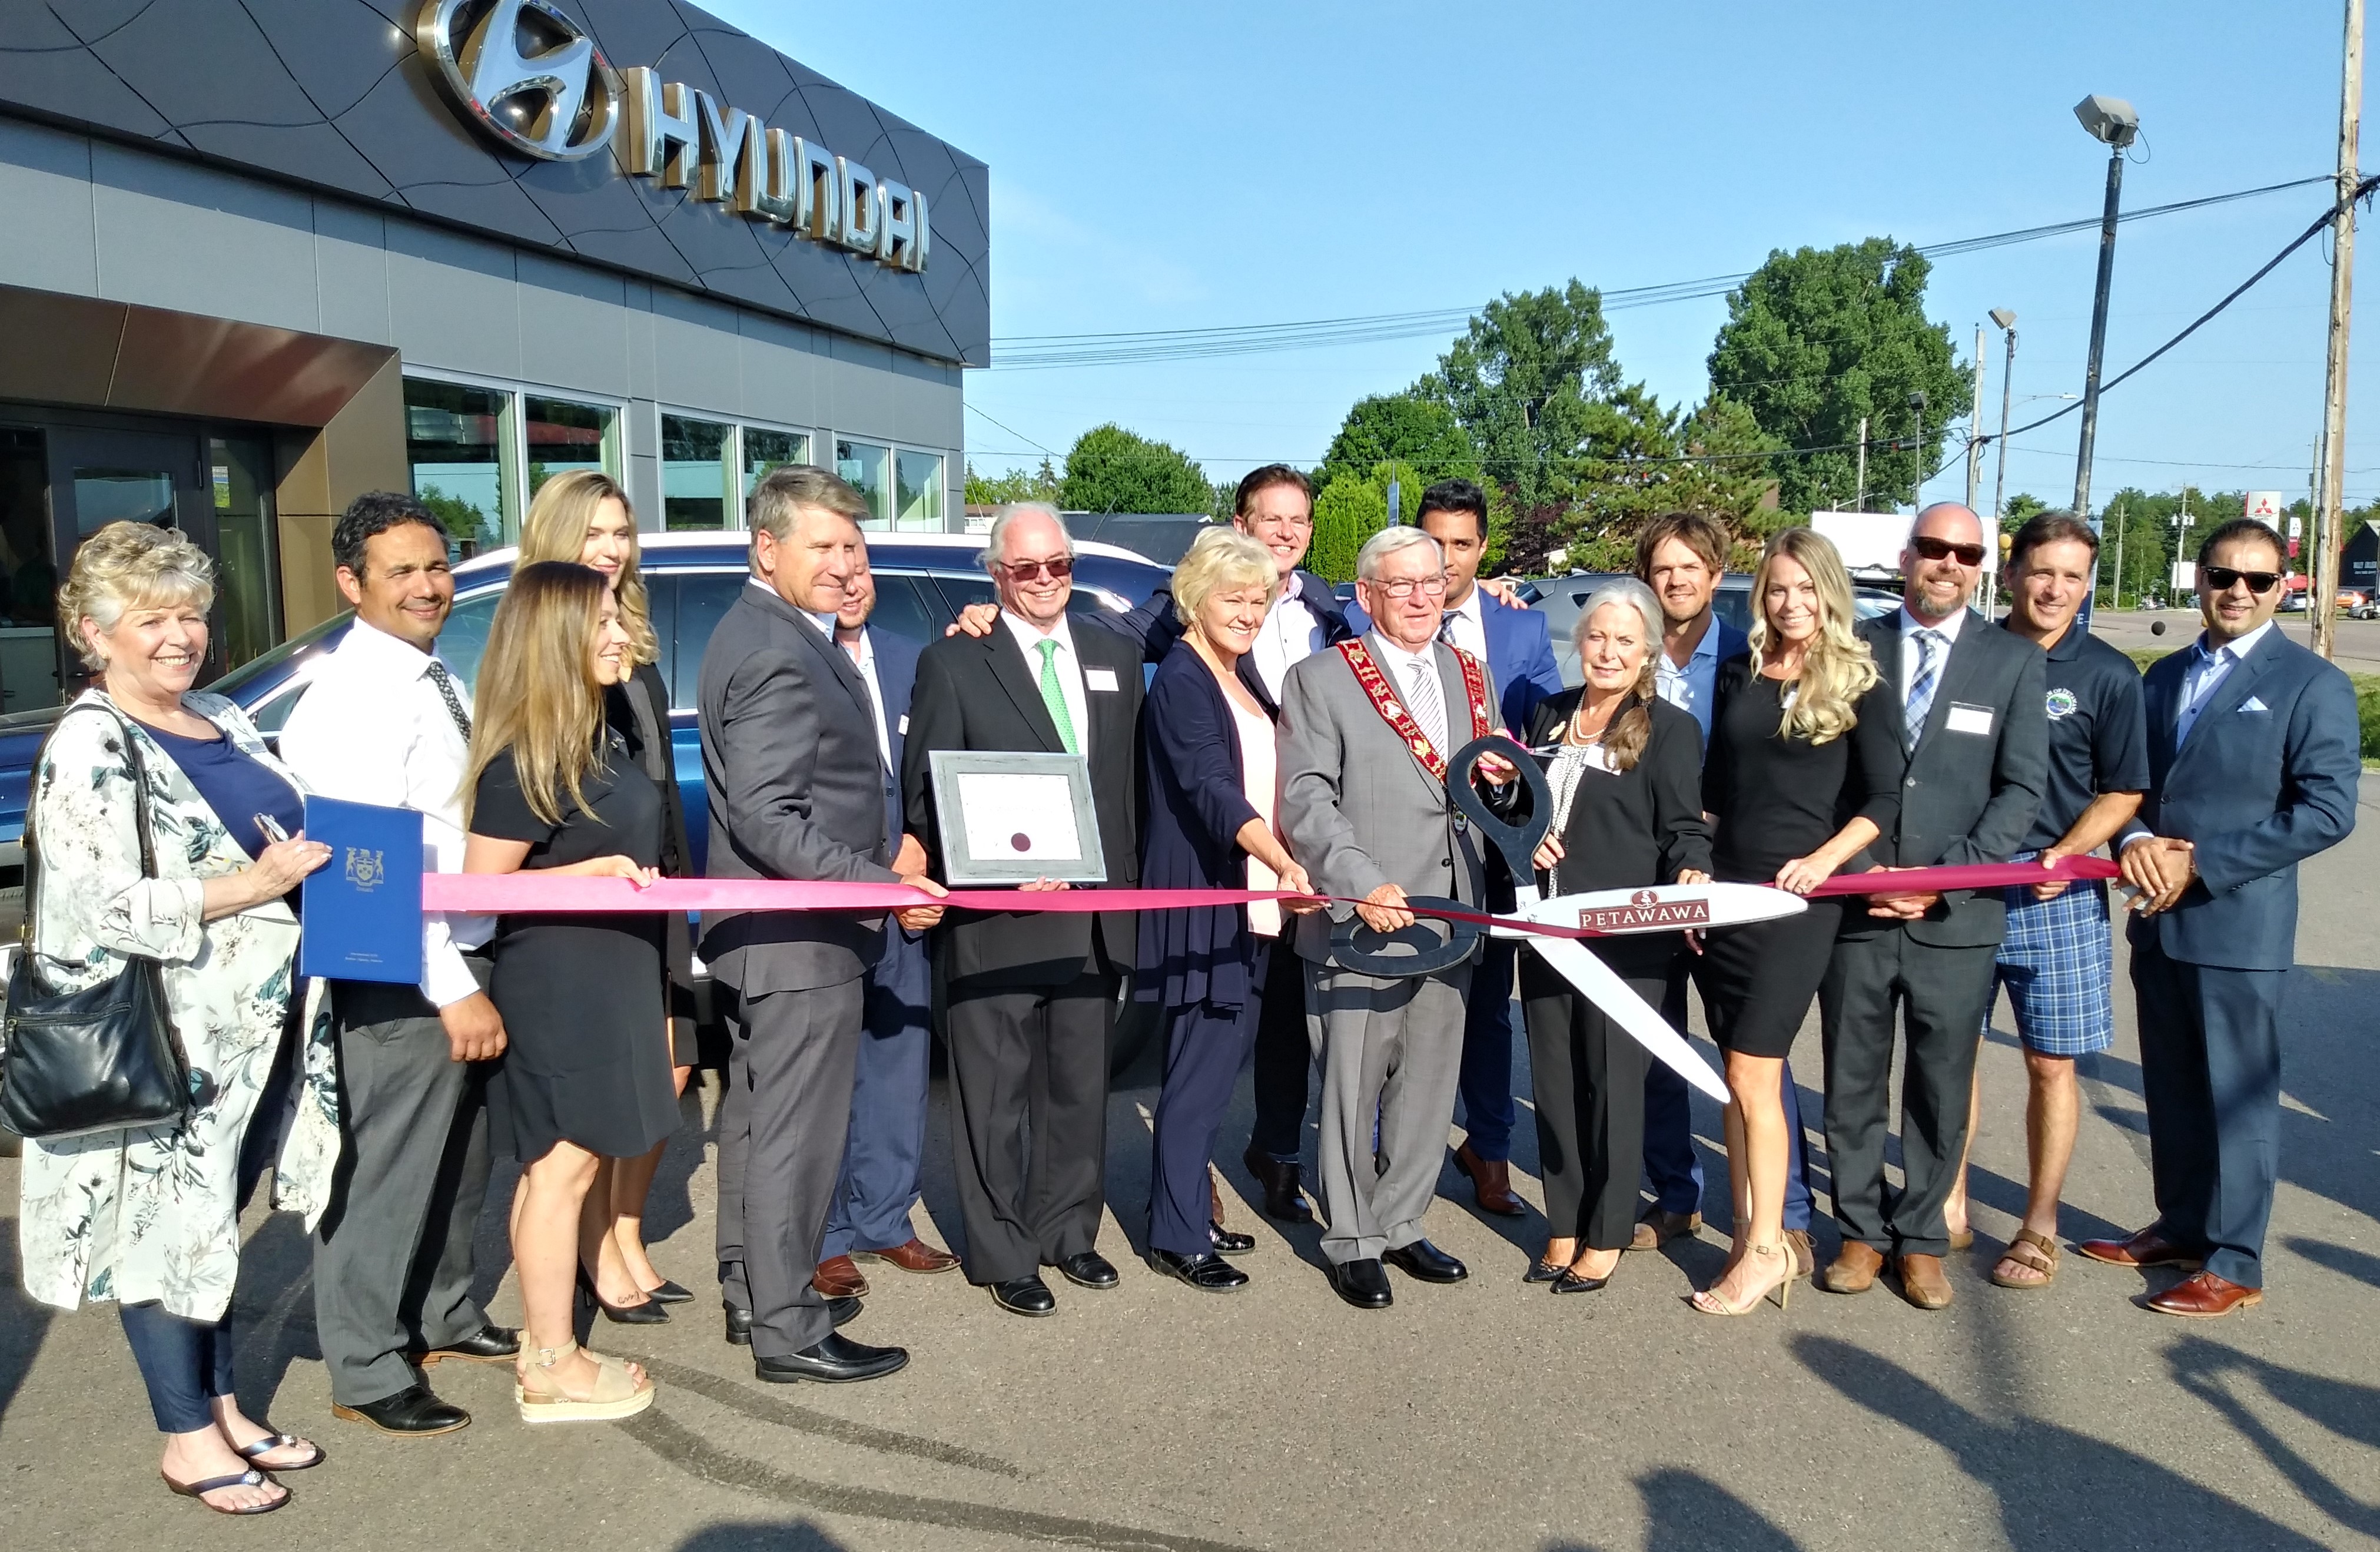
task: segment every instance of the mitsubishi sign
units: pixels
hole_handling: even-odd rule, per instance
[[[662,78],[646,67],[615,67],[571,17],[549,0],[425,0],[416,20],[416,45],[435,66],[437,82],[465,118],[505,149],[544,161],[577,161],[610,150],[624,171],[817,242],[912,273],[924,271],[932,242],[924,196],[819,144],[771,126],[708,91]]]

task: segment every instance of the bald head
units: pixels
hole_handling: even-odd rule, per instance
[[[1938,503],[1921,511],[1900,561],[1905,580],[1903,603],[1912,616],[1926,624],[1940,623],[1964,607],[1980,576],[1985,544],[1983,522],[1973,511],[1958,503]]]

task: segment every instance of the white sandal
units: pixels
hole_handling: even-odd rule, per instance
[[[591,1394],[582,1399],[556,1390],[530,1390],[525,1382],[531,1371],[544,1371],[549,1379],[555,1365],[580,1348],[574,1340],[556,1348],[535,1348],[536,1357],[528,1365],[516,1369],[516,1400],[521,1421],[529,1424],[624,1420],[647,1409],[654,1400],[655,1388],[649,1375],[640,1380],[630,1375],[626,1362],[589,1351],[586,1355],[598,1364],[598,1376]]]

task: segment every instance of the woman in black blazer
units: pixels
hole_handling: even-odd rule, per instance
[[[1529,726],[1529,745],[1550,753],[1548,778],[1554,795],[1554,828],[1536,854],[1541,886],[1548,895],[1708,879],[1710,834],[1701,814],[1701,739],[1694,717],[1658,698],[1653,654],[1659,649],[1662,614],[1650,588],[1631,577],[1603,583],[1586,599],[1573,636],[1586,682],[1539,704]],[[1519,977],[1531,1054],[1540,1158],[1550,1231],[1548,1248],[1524,1278],[1563,1294],[1604,1288],[1634,1232],[1643,1153],[1643,1087],[1649,1056],[1638,1042],[1532,952],[1523,954]],[[1649,1004],[1658,1006],[1679,946],[1674,934],[1616,937],[1589,946]]]
[[[1252,539],[1220,527],[1201,534],[1173,576],[1172,597],[1186,631],[1155,671],[1142,721],[1144,888],[1309,889],[1308,880],[1271,828],[1276,782],[1271,708],[1236,674],[1263,625],[1277,583],[1270,555]],[[1268,952],[1281,930],[1281,909],[1273,903],[1141,912],[1135,998],[1162,1004],[1167,1036],[1164,1075],[1154,1116],[1150,1239],[1151,1267],[1203,1291],[1232,1291],[1249,1280],[1220,1254],[1253,1249],[1251,1237],[1227,1234],[1212,1220],[1208,1165],[1216,1136],[1256,1029]]]

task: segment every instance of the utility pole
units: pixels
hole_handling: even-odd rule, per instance
[[[1979,493],[1981,444],[1980,436],[1982,394],[1984,391],[1984,354],[1985,332],[1980,322],[1976,325],[1973,356],[1973,387],[1971,395],[1971,429],[1967,453],[1967,477],[1965,503],[1971,511],[1976,511]]]
[[[2338,186],[2326,363],[2321,499],[2313,525],[2313,649],[2327,660],[2334,652],[2345,452],[2345,433],[2354,231],[2354,195],[2359,183],[2358,151],[2362,88],[2363,0],[2347,0],[2345,8],[2342,83],[2338,157]]]
[[[2124,576],[2124,549],[2125,534],[2120,495],[2113,511],[2117,527],[2117,539],[2115,570],[2116,574],[2113,595],[2113,607],[2120,611]]]
[[[1855,499],[1854,510],[1864,512],[1868,436],[1868,418],[1863,416],[1859,421]]]
[[[2102,526],[2092,517],[2091,481],[2103,358],[2125,153],[2138,135],[2138,117],[2127,102],[2093,95],[2076,106],[2076,114],[2086,131],[2110,148],[2092,325],[2082,411],[2072,511],[2097,529]],[[2096,565],[2078,619],[2086,631],[2090,626],[2096,588]]]
[[[2015,311],[2006,309],[1994,309],[1990,314],[1991,321],[2003,330],[2006,337],[2006,352],[2003,375],[2003,399],[1998,449],[1992,525],[1997,528],[2003,515],[2006,455],[2011,406],[2013,361],[2016,349]]]

